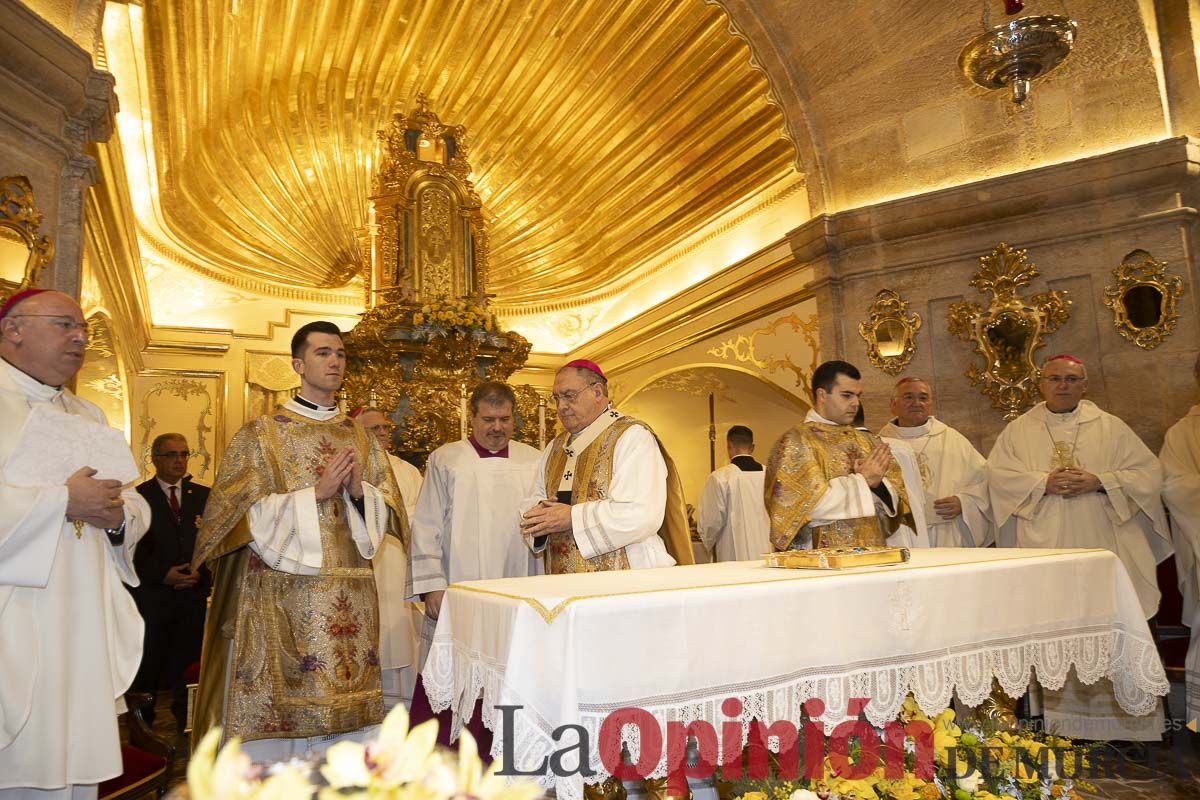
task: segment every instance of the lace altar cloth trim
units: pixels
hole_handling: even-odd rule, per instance
[[[826,713],[820,718],[828,732],[847,718],[847,702],[852,698],[870,698],[863,713],[877,728],[896,718],[906,694],[912,693],[924,712],[933,715],[948,707],[955,692],[967,706],[977,706],[990,695],[993,677],[1011,697],[1025,692],[1034,669],[1043,688],[1061,689],[1072,665],[1082,683],[1091,684],[1104,677],[1112,682],[1117,703],[1132,716],[1150,714],[1169,689],[1168,681],[1154,645],[1113,625],[1100,626],[989,641],[907,658],[862,662],[833,669],[811,669],[757,681],[700,689],[673,695],[633,699],[618,705],[580,705],[578,723],[588,732],[590,767],[597,772],[588,782],[602,782],[611,776],[599,758],[599,730],[606,716],[621,707],[637,706],[651,713],[664,733],[668,722],[706,721],[718,731],[721,723],[741,719],[743,747],[748,740],[750,721],[801,720],[801,704],[816,696],[825,703]],[[556,724],[539,713],[509,687],[504,689],[504,666],[451,642],[434,640],[423,676],[432,708],[437,712],[456,704],[452,737],[456,737],[481,696],[484,724],[495,733],[491,755],[498,760],[507,747],[517,768],[524,772],[541,763],[555,751],[577,743],[572,734],[557,742],[551,736]],[[556,786],[558,800],[581,800],[582,780],[558,779],[548,773],[537,778],[546,788]],[[514,744],[506,744],[497,703],[523,706],[512,714]],[[640,751],[639,728],[628,724],[621,735],[636,762]],[[733,696],[743,703],[743,713],[735,719],[721,713],[721,702]],[[667,775],[665,735],[663,752],[651,778]],[[701,751],[701,757],[715,764],[722,754]],[[771,738],[768,746],[776,750],[778,742]],[[461,693],[454,699],[454,687],[461,687]]]

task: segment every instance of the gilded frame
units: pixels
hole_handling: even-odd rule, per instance
[[[917,313],[908,311],[909,302],[903,299],[898,292],[891,289],[884,289],[878,292],[868,310],[868,319],[860,322],[858,330],[863,339],[867,342],[869,361],[878,369],[890,375],[897,375],[908,365],[914,356],[916,335],[922,326],[922,317]],[[898,340],[902,346],[899,353],[885,355],[880,349],[879,328],[893,322],[902,332]]]
[[[1103,304],[1113,312],[1113,324],[1120,335],[1137,346],[1147,350],[1153,349],[1162,343],[1172,332],[1178,321],[1176,301],[1184,293],[1184,285],[1181,276],[1166,274],[1167,263],[1156,261],[1148,251],[1137,249],[1127,254],[1119,265],[1111,271],[1116,284],[1104,288]],[[1125,301],[1128,294],[1136,289],[1151,289],[1159,294],[1159,309],[1158,320],[1151,325],[1139,326],[1131,318]]]
[[[21,280],[17,282],[0,279],[0,303],[11,295],[35,285],[41,270],[49,263],[54,253],[54,246],[49,237],[39,233],[43,214],[37,209],[32,186],[25,176],[16,175],[0,178],[0,228],[13,233],[18,241],[25,244],[29,252]]]
[[[1037,382],[1039,372],[1034,353],[1045,344],[1044,337],[1058,330],[1069,319],[1067,292],[1052,290],[1034,295],[1027,301],[1018,291],[1040,273],[1035,265],[1027,261],[1026,250],[1011,248],[1001,241],[990,254],[980,257],[980,268],[971,276],[970,285],[993,296],[987,308],[974,301],[962,300],[950,306],[948,313],[948,330],[952,335],[971,343],[984,364],[971,364],[964,375],[992,400],[993,407],[1002,410],[1006,420],[1011,420],[1036,403],[1039,397]]]

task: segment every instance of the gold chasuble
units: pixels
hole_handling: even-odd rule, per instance
[[[789,430],[775,444],[766,467],[765,500],[770,521],[770,539],[776,551],[800,548],[811,537],[812,547],[884,546],[895,524],[909,509],[900,467],[893,458],[885,476],[897,495],[898,505],[890,521],[877,510],[873,494],[857,486],[834,486],[831,481],[852,475],[852,462],[867,457],[882,441],[877,435],[852,427],[807,419]],[[844,493],[844,501],[827,511],[813,524],[818,503],[830,491]]]
[[[654,437],[667,468],[667,498],[663,522],[658,532],[669,554],[679,564],[694,564],[681,481],[673,461],[652,429],[643,422],[621,414],[576,455],[570,484],[572,505],[606,499],[613,472],[613,462],[617,443],[622,434],[634,426],[641,426]],[[572,532],[549,534],[546,544],[545,566],[547,574],[592,572],[631,569],[625,547],[590,558],[582,557]],[[568,459],[567,446],[568,433],[564,432],[552,441],[545,467],[545,486],[552,497],[554,488],[562,485]]]
[[[378,597],[371,562],[359,553],[346,514],[359,514],[340,493],[316,504],[320,553],[320,563],[307,574],[277,570],[247,545],[252,542],[248,517],[251,507],[272,495],[285,495],[315,486],[329,457],[349,445],[363,466],[363,482],[378,490],[383,502],[365,504],[376,530],[405,539],[407,520],[385,451],[361,426],[341,413],[321,422],[280,406],[274,415],[258,417],[239,430],[224,455],[198,532],[194,564],[215,561],[212,603],[206,625],[193,736],[197,742],[211,726],[223,725],[225,739],[299,738],[347,732],[380,722],[384,715],[380,673]],[[288,539],[306,535],[294,525]]]

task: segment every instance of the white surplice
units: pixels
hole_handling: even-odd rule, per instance
[[[412,541],[407,597],[415,601],[422,594],[445,589],[450,583],[468,580],[538,575],[538,564],[525,545],[519,530],[521,498],[529,491],[538,457],[536,449],[515,440],[508,442],[509,456],[481,458],[469,440],[461,440],[438,447],[430,456],[416,509],[411,521]]]
[[[994,539],[987,485],[987,462],[962,434],[931,416],[922,426],[902,427],[894,419],[880,430],[880,436],[905,441],[916,456],[921,491],[909,493],[910,504],[915,508],[924,497],[923,509],[931,547],[965,546],[988,546]],[[962,505],[962,514],[946,521],[934,511],[934,500],[956,496]]]
[[[675,566],[675,560],[668,552],[659,532],[664,520],[667,498],[667,466],[654,434],[642,425],[633,425],[621,434],[613,450],[613,462],[607,496],[599,500],[578,503],[571,506],[572,534],[582,557],[591,558],[624,548],[631,569]],[[522,510],[527,510],[542,500],[557,498],[546,493],[545,474],[551,447],[547,446],[542,452],[536,470],[532,491],[522,504]],[[567,443],[587,441],[590,427],[604,424],[606,415],[602,414]]]
[[[424,613],[417,604],[405,601],[409,557],[401,541],[394,537],[385,537],[380,551],[372,561],[379,598],[380,648],[379,653],[385,705],[390,710],[397,702],[410,705],[417,671],[416,659],[419,648],[420,621]],[[389,453],[388,457],[409,519],[413,519],[422,481],[421,472],[408,462]]]
[[[28,795],[23,789],[62,790],[39,796],[95,797],[97,783],[122,773],[117,720],[118,702],[135,677],[142,654],[143,621],[123,583],[138,586],[132,551],[150,523],[150,508],[135,490],[124,491],[125,530],[123,543],[113,546],[104,532],[86,524],[78,537],[73,523],[65,518],[69,492],[65,485],[30,486],[22,474],[11,474],[18,457],[12,450],[31,408],[42,403],[106,426],[102,411],[68,391],[46,386],[0,359],[0,545],[0,798]]]
[[[924,504],[911,498],[921,498],[923,488],[917,458],[906,440],[886,437],[881,434],[881,438],[889,445],[893,458],[900,467],[905,486],[906,495],[910,498],[910,512],[913,523],[911,527],[906,521],[899,524],[896,529],[886,540],[886,544],[893,547],[933,547],[930,539],[925,512]]]
[[[1121,558],[1147,618],[1155,614],[1160,600],[1155,566],[1173,552],[1161,497],[1162,469],[1154,455],[1123,421],[1083,399],[1074,411],[1062,414],[1050,412],[1042,402],[1009,424],[1000,435],[988,459],[988,487],[1000,545],[1039,548],[1091,547],[1108,549]],[[1045,719],[1047,727],[1077,738],[1159,741],[1164,724],[1161,706],[1156,714],[1136,718],[1122,712],[1113,700],[1111,685],[1102,680],[1088,687],[1072,676],[1060,692],[1045,692]],[[1069,498],[1044,493],[1055,454],[1055,443],[1072,454],[1078,467],[1098,476],[1104,490]]]
[[[1200,719],[1200,405],[1196,405],[1166,433],[1160,459],[1164,473],[1163,498],[1169,511],[1176,557],[1179,587],[1183,597],[1183,622],[1191,628],[1191,639],[1186,660],[1187,720]]]
[[[758,560],[773,549],[769,540],[769,521],[764,501],[765,470],[760,464],[758,470],[743,470],[734,462],[715,471],[706,479],[697,508],[697,529],[703,538],[705,546],[714,552],[714,561]]]

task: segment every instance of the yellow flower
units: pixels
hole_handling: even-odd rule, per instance
[[[425,315],[421,313],[417,313],[413,315],[413,325],[420,325],[424,323],[425,319]]]
[[[753,791],[751,792],[747,792],[740,796],[737,800],[767,800],[767,795],[763,792]]]
[[[188,765],[188,785],[193,800],[236,800],[252,797],[256,786],[248,779],[252,766],[251,758],[240,751],[240,738],[232,738],[218,754],[216,750],[221,736],[221,728],[214,728],[209,731],[201,742]]]
[[[254,800],[292,800],[309,796],[313,788],[308,779],[307,770],[303,771],[293,765],[285,764],[262,784],[255,793]],[[345,798],[351,796],[341,792],[338,798]]]
[[[379,735],[375,742],[368,746],[367,755],[375,765],[376,774],[385,785],[393,786],[422,779],[425,773],[425,767],[436,747],[437,719],[430,720],[409,731],[407,710],[401,704],[397,704],[382,723]]]

